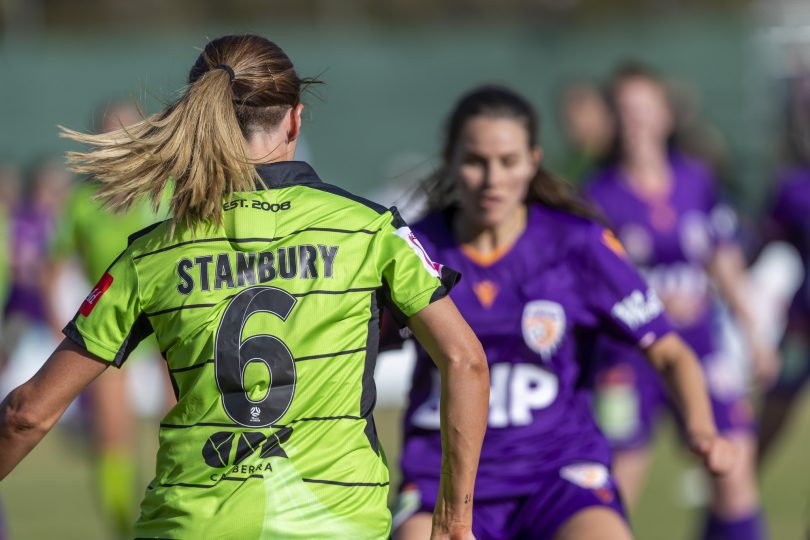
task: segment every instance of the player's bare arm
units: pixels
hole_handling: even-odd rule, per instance
[[[442,442],[442,467],[439,497],[434,511],[432,540],[471,538],[473,490],[480,452],[487,421],[489,398],[489,374],[486,358],[480,343],[449,298],[444,298],[425,308],[410,319],[409,326],[416,338],[431,356],[441,373],[442,387],[441,416]]]
[[[672,396],[683,416],[691,449],[702,458],[707,469],[714,474],[724,474],[732,469],[735,459],[734,450],[729,441],[718,435],[702,371],[697,359],[691,349],[674,333],[669,333],[651,345],[646,351],[648,359],[664,379]]]
[[[65,339],[36,374],[28,381],[11,392],[0,405],[0,480],[4,479],[24,457],[32,450],[54,425],[77,395],[106,369],[109,365],[98,361],[89,353],[68,339]]]

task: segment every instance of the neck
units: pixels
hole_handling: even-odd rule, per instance
[[[626,152],[621,166],[625,171],[628,183],[633,190],[642,194],[653,196],[668,192],[671,184],[671,176],[668,157],[666,149],[659,145],[638,145],[630,151]]]
[[[528,211],[526,205],[521,205],[515,212],[511,213],[509,217],[497,224],[491,226],[483,225],[476,221],[474,217],[462,211],[458,213],[453,225],[455,238],[462,244],[466,244],[483,255],[487,255],[507,249],[514,244],[526,228]]]
[[[280,129],[270,132],[261,131],[251,134],[247,141],[246,148],[247,157],[251,162],[259,164],[281,161],[290,161],[294,159],[295,147],[295,141],[288,141],[285,133]]]

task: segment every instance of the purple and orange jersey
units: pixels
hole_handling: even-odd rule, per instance
[[[563,469],[577,463],[587,462],[609,466],[609,448],[592,419],[587,392],[577,387],[581,371],[579,360],[594,332],[608,332],[634,346],[646,347],[671,330],[658,299],[647,287],[611,233],[598,224],[556,210],[534,205],[529,208],[526,230],[509,250],[487,259],[453,240],[448,213],[430,215],[413,228],[432,257],[460,271],[464,277],[450,295],[481,341],[489,361],[491,385],[489,420],[478,472],[476,496],[479,501],[518,497],[536,492],[540,478],[560,477]],[[440,476],[441,444],[439,429],[439,373],[425,351],[419,348],[404,424],[404,449],[401,462],[405,482],[428,483]]]
[[[669,192],[655,198],[644,198],[631,189],[620,165],[609,166],[597,172],[590,182],[589,192],[592,199],[606,215],[631,259],[666,306],[668,318],[681,336],[694,350],[702,364],[714,406],[715,418],[721,431],[751,427],[750,409],[745,398],[744,379],[736,362],[727,356],[720,343],[719,314],[707,267],[719,248],[737,242],[737,223],[735,213],[718,199],[710,171],[699,162],[672,151],[669,157],[672,182]],[[648,443],[655,416],[654,411],[667,400],[661,384],[638,350],[606,337],[599,340],[595,353],[601,372],[596,378],[597,386],[610,386],[615,383],[635,385],[637,395],[632,410],[608,423],[599,413],[601,426],[615,447],[630,447]]]

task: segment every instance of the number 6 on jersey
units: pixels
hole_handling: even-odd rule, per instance
[[[267,427],[277,421],[288,409],[294,394],[296,379],[296,372],[294,359],[286,344],[275,336],[267,334],[260,334],[249,337],[242,341],[243,330],[249,318],[257,312],[272,313],[285,322],[298,300],[285,291],[274,287],[259,286],[246,289],[237,294],[227,306],[220,321],[215,340],[214,360],[217,385],[222,396],[222,404],[227,415],[235,422],[246,427]],[[266,366],[270,376],[270,382],[266,395],[260,400],[251,399],[245,386],[245,372],[252,362],[261,362]]]

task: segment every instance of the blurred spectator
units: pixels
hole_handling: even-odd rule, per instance
[[[22,334],[33,324],[45,324],[47,320],[46,308],[41,289],[47,267],[47,257],[50,244],[70,186],[72,177],[59,160],[43,159],[35,163],[29,174],[26,193],[10,212],[10,252],[14,255],[11,259],[11,285],[5,307],[5,328],[3,344],[6,356],[14,350]]]
[[[17,167],[9,163],[0,163],[0,206],[6,211],[16,206],[20,198],[21,184],[20,170]]]
[[[595,84],[584,82],[579,82],[568,86],[563,90],[561,98],[561,111],[563,131],[568,141],[568,148],[561,169],[566,179],[575,182],[580,182],[604,159],[611,147],[615,130],[614,121],[601,91]]]

